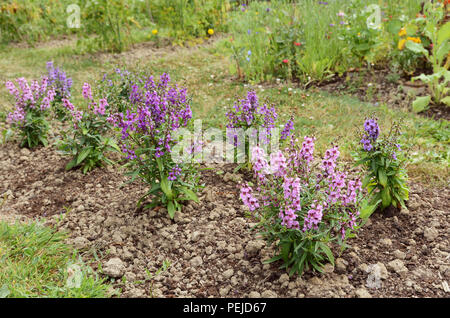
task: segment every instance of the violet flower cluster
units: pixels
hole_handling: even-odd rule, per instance
[[[365,135],[363,137],[360,142],[364,145],[363,146],[364,150],[369,151],[373,150],[373,145],[374,143],[377,139],[379,135],[380,131],[377,121],[374,119],[367,119],[364,124]]]
[[[73,83],[71,78],[66,76],[66,72],[62,71],[59,67],[55,67],[53,61],[47,62],[48,80],[48,85],[54,87],[56,93],[56,97],[58,100],[62,100],[62,98],[69,98],[71,95],[71,88]]]
[[[13,124],[22,125],[26,123],[26,113],[30,111],[37,113],[41,113],[50,108],[51,104],[55,97],[55,88],[48,86],[48,77],[43,77],[40,83],[36,80],[32,80],[30,84],[25,78],[20,78],[16,79],[17,86],[11,81],[6,81],[6,87],[11,95],[14,96],[15,102],[15,110],[9,113],[7,117],[7,121]]]
[[[109,118],[110,122],[121,129],[121,139],[122,149],[128,159],[141,159],[136,156],[136,149],[142,146],[141,142],[145,142],[149,143],[154,147],[154,151],[153,155],[157,158],[170,154],[176,142],[172,137],[172,133],[180,127],[185,127],[192,117],[192,113],[185,88],[180,88],[176,85],[169,85],[170,79],[169,74],[162,74],[158,83],[151,76],[143,80],[143,87],[134,84],[129,97],[134,109],[127,109],[125,113],[116,113]],[[169,177],[174,180],[179,174],[178,170],[174,169]]]
[[[322,164],[313,166],[314,138],[305,137],[301,148],[297,147],[292,137],[291,144],[284,152],[280,151],[270,155],[270,161],[262,148],[256,147],[252,148],[252,157],[253,169],[258,185],[253,189],[246,184],[241,190],[241,198],[246,206],[252,211],[260,208],[264,210],[282,226],[288,229],[299,230],[305,232],[312,230],[317,231],[321,229],[321,225],[325,228],[333,223],[344,239],[346,231],[355,229],[357,217],[360,215],[358,209],[359,203],[358,199],[361,193],[361,182],[357,179],[351,179],[346,172],[338,169],[337,163],[340,153],[338,147],[334,146],[326,151],[324,156],[321,160]]]
[[[246,130],[249,128],[253,128],[257,129],[262,128],[260,139],[266,144],[269,144],[272,133],[272,129],[276,127],[276,121],[278,116],[275,107],[270,107],[266,104],[260,105],[257,95],[254,91],[248,91],[246,98],[238,100],[230,110],[226,114],[228,121],[227,125],[229,137],[233,142],[234,146],[238,146],[238,142],[237,133],[233,130],[240,128]],[[290,135],[293,128],[292,118],[285,126],[282,132],[281,137],[282,140],[286,139]]]

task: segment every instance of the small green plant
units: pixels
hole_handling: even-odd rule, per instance
[[[392,205],[397,208],[404,207],[409,195],[409,189],[407,183],[407,174],[404,166],[405,162],[398,139],[400,135],[400,124],[394,124],[387,136],[380,137],[380,129],[376,119],[368,118],[364,124],[364,131],[361,137],[359,149],[353,153],[357,165],[364,165],[366,174],[362,184],[363,188],[367,188],[370,198],[369,206],[378,207],[381,203],[381,211]]]
[[[147,279],[146,277],[145,281],[150,281],[150,297],[154,298],[153,297],[153,287],[154,279],[160,275],[168,269],[171,265],[170,261],[166,260],[164,260],[162,266],[153,274],[147,269],[145,270],[147,275]]]
[[[427,2],[424,6],[424,10],[425,16],[420,16],[416,19],[416,23],[422,31],[425,37],[430,41],[431,51],[427,50],[421,41],[417,41],[407,40],[405,46],[409,50],[416,53],[422,54],[432,66],[433,73],[429,75],[422,74],[412,78],[412,81],[419,80],[428,85],[431,95],[423,96],[417,98],[412,105],[414,112],[420,112],[426,110],[431,103],[438,104],[443,103],[450,107],[450,98],[449,94],[450,90],[448,86],[450,82],[450,74],[448,62],[446,62],[450,49],[450,22],[440,25],[445,13],[445,8],[442,3],[437,3]]]
[[[88,110],[84,111],[76,110],[73,104],[68,99],[63,99],[63,104],[72,115],[73,125],[69,131],[62,131],[62,139],[58,144],[58,148],[63,154],[73,156],[73,158],[66,166],[66,171],[79,166],[84,174],[95,167],[104,164],[112,164],[113,162],[105,156],[106,152],[111,151],[121,151],[115,142],[113,138],[107,136],[108,131],[112,128],[108,121],[108,115],[107,108],[109,108],[108,101],[104,98],[100,99],[98,103],[94,102],[90,85],[85,83],[83,87],[83,97],[89,101]]]

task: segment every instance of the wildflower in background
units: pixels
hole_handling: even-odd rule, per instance
[[[408,38],[405,40],[410,41],[417,43],[421,43],[421,39],[418,37],[406,37]]]
[[[157,29],[153,29],[152,32],[153,35],[157,35],[158,34],[158,30]]]
[[[214,30],[210,28],[211,29],[207,29],[209,30],[207,31],[209,35],[213,35],[214,34]]]
[[[346,14],[342,11],[340,11],[336,14],[340,17],[344,17],[345,15]]]
[[[398,34],[400,36],[405,36],[407,33],[405,28],[401,28]]]
[[[283,59],[283,61],[282,62],[286,64],[290,62],[289,61],[288,59]]]
[[[405,46],[406,40],[407,39],[402,39],[400,40],[399,40],[398,44],[398,48],[399,50],[403,50]]]
[[[294,45],[297,46],[301,46],[301,43],[299,42],[294,42]]]

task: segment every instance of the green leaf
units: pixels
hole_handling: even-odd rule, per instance
[[[381,191],[382,207],[385,208],[386,208],[391,205],[392,199],[391,197],[389,188],[385,188]]]
[[[160,183],[161,187],[162,190],[169,200],[172,200],[173,198],[173,193],[171,189],[170,184],[165,174],[160,174],[162,175]]]
[[[286,262],[287,262],[289,258],[289,254],[291,247],[291,242],[285,242],[279,245],[281,245],[281,253],[282,259]]]
[[[441,44],[437,50],[436,54],[436,58],[439,65],[441,65],[441,64],[447,55],[450,50],[450,43],[447,39],[447,41]]]
[[[409,40],[405,43],[406,48],[415,53],[422,54],[426,56],[428,59],[429,55],[428,51],[424,48],[422,44],[416,43]]]
[[[67,171],[73,168],[76,164],[76,159],[77,159],[76,157],[74,158],[67,164],[65,168],[66,170]]]
[[[170,218],[173,219],[176,211],[173,201],[169,201],[168,204],[167,209],[168,207],[168,213]]]
[[[387,178],[386,173],[384,169],[385,168],[380,168],[378,171],[378,176],[380,184],[384,187],[388,186],[387,185]]]
[[[198,203],[199,201],[199,200],[196,194],[190,189],[183,187],[181,187],[180,190],[181,191],[186,195],[188,199],[194,201]]]
[[[325,243],[319,241],[320,247],[322,250],[327,256],[329,261],[334,265],[334,258],[333,254],[331,250]]]
[[[88,147],[86,148],[85,148],[78,154],[77,158],[76,165],[78,165],[83,161],[86,159],[86,158],[90,153],[92,149],[93,148]]]
[[[447,105],[448,106],[450,106],[450,96],[448,96],[446,97],[442,99],[441,98],[441,102]]]
[[[418,97],[412,104],[413,111],[417,113],[424,111],[427,107],[431,101],[431,96],[425,96],[423,97]]]
[[[268,264],[274,262],[275,262],[281,259],[283,257],[280,255],[276,255],[278,256],[275,256],[271,258],[268,260],[263,261],[262,263],[264,264]]]
[[[447,22],[439,29],[437,39],[437,44],[439,45],[445,41],[449,40],[450,38],[450,22]]]
[[[363,199],[360,209],[360,218],[363,220],[367,220],[376,209],[379,203],[381,203],[381,200],[377,200],[374,204],[369,203],[369,200],[365,199],[364,201]]]

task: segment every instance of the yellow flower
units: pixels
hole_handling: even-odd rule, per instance
[[[213,35],[214,34],[214,30],[212,29],[208,29],[208,31],[207,31],[209,35]]]
[[[401,39],[398,43],[398,48],[399,50],[403,50],[405,46],[406,40],[407,39]]]
[[[407,37],[407,40],[417,43],[421,43],[421,39],[418,37]]]
[[[400,36],[405,36],[407,33],[405,28],[401,28],[398,34]]]
[[[157,29],[153,29],[152,32],[153,35],[155,35],[159,32],[158,31]]]

